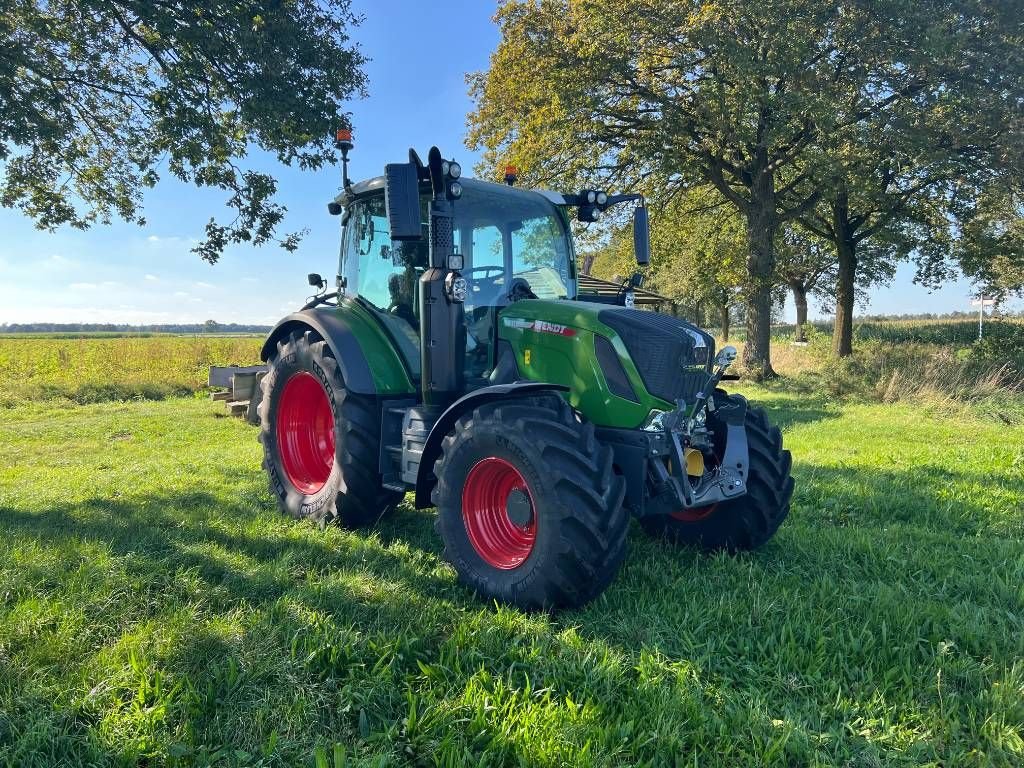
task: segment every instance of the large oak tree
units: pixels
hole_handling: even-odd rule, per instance
[[[168,174],[193,184],[225,189],[234,218],[219,222],[212,217],[196,252],[213,263],[229,242],[265,243],[275,239],[293,250],[299,236],[276,233],[286,209],[274,200],[276,184],[272,175],[245,166],[247,152],[257,149],[285,164],[313,170],[335,160],[330,138],[344,116],[345,101],[364,90],[363,57],[349,40],[347,29],[358,22],[347,0],[274,0],[182,2],[178,0],[8,0],[0,9],[0,204],[21,209],[44,229],[66,224],[82,228],[117,217],[142,223],[143,192]]]

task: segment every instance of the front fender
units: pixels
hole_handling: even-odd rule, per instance
[[[418,510],[431,506],[430,495],[436,481],[433,472],[433,467],[441,452],[441,444],[444,438],[451,430],[460,416],[486,403],[508,398],[518,397],[545,392],[568,392],[570,387],[557,384],[521,381],[484,387],[473,391],[457,400],[445,410],[432,427],[425,443],[418,468],[415,492],[415,505]]]

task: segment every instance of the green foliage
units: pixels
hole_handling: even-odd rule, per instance
[[[1005,299],[1008,295],[1024,295],[1024,184],[992,184],[982,192],[964,224],[955,257],[959,268],[977,284],[980,293],[989,298]]]
[[[619,578],[598,602],[580,611],[547,616],[482,605],[459,585],[441,556],[431,514],[405,508],[371,532],[321,531],[278,515],[268,491],[253,430],[212,403],[198,400],[90,405],[65,410],[30,404],[4,412],[0,430],[0,765],[355,766],[875,765],[1019,765],[1024,758],[1024,623],[1020,611],[1024,431],[970,418],[932,418],[915,406],[829,405],[821,399],[748,389],[784,427],[797,482],[792,515],[768,547],[752,555],[707,557],[631,534],[629,558]]]
[[[348,41],[347,28],[357,22],[348,0],[237,3],[217,0],[196,3],[16,0],[0,8],[0,88],[0,205],[19,208],[42,228],[51,229],[66,223],[81,229],[117,217],[142,224],[142,194],[167,172],[184,181],[225,190],[236,218],[226,223],[209,220],[205,238],[194,250],[208,261],[214,262],[228,243],[249,242],[258,245],[277,239],[289,251],[296,247],[299,234],[275,235],[286,209],[274,201],[276,182],[271,175],[239,167],[239,161],[255,147],[286,164],[314,170],[334,161],[333,132],[344,118],[343,103],[363,91],[362,56]]]

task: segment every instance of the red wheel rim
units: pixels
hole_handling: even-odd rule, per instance
[[[685,522],[695,522],[703,520],[709,517],[717,507],[717,503],[701,507],[681,510],[676,512],[670,513],[670,517]]]
[[[493,567],[505,570],[515,569],[528,558],[534,546],[536,535],[536,510],[531,493],[522,474],[510,463],[495,456],[479,460],[470,470],[465,481],[462,497],[462,514],[468,537],[473,547],[483,560]],[[527,525],[520,525],[509,518],[508,507],[510,496],[516,491],[526,493],[532,514]]]
[[[300,492],[308,495],[317,493],[328,480],[334,463],[335,455],[334,420],[330,403],[321,382],[312,373],[300,372],[288,379],[280,395],[277,411],[276,429],[277,441],[283,469],[290,483]]]

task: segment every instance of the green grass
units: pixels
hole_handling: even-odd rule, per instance
[[[550,616],[482,605],[455,582],[453,571],[441,560],[430,513],[404,509],[369,532],[323,531],[279,517],[265,488],[254,429],[222,415],[221,405],[193,399],[87,405],[58,410],[45,403],[26,403],[0,412],[0,765],[601,765],[1020,765],[1024,758],[1024,430],[964,414],[954,419],[906,404],[830,404],[821,399],[750,389],[770,405],[794,453],[797,484],[792,515],[769,546],[751,555],[706,557],[646,539],[635,526],[625,569],[603,597],[584,610]]]

